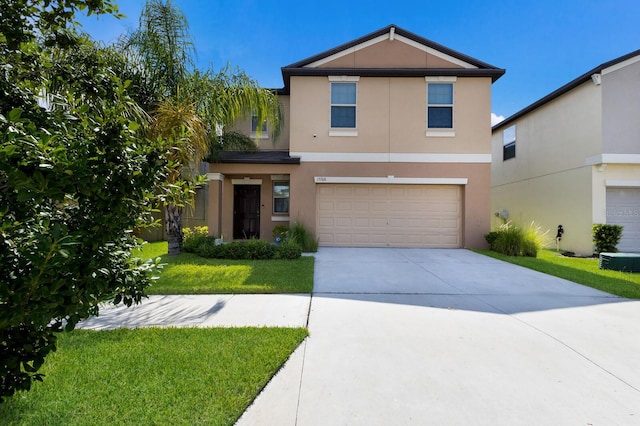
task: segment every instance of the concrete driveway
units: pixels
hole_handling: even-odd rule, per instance
[[[240,420],[238,425],[369,425],[640,425],[640,301],[631,301],[463,250],[321,248],[316,256],[315,286],[309,317],[310,338],[304,342]]]

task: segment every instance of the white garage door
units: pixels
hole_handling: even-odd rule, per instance
[[[317,235],[322,246],[460,248],[461,244],[461,188],[456,185],[402,185],[380,184],[318,184],[317,189]]]
[[[607,188],[607,223],[621,225],[624,227],[621,239],[617,247],[619,252],[640,252],[640,188]]]

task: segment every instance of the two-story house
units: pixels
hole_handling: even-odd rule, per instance
[[[526,226],[532,221],[551,231],[551,238],[556,237],[558,225],[562,225],[564,232],[560,241],[561,249],[585,255],[593,254],[592,225],[599,223],[618,224],[624,227],[618,251],[640,252],[640,50],[597,66],[493,127],[492,148],[493,159],[492,174],[492,210],[495,214]]]
[[[254,237],[269,239],[275,225],[298,222],[317,235],[321,246],[416,247],[456,248],[465,247],[487,247],[483,236],[490,230],[491,86],[505,71],[422,38],[393,24],[328,51],[281,68],[285,87],[278,92],[284,111],[284,132],[276,142],[262,138],[259,151],[254,153],[227,152],[218,163],[210,164],[208,223],[210,234],[223,234],[226,240]]]

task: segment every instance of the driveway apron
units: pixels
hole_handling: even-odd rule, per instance
[[[632,301],[464,250],[321,248],[316,256],[315,281],[308,326],[310,335],[239,421],[239,425],[439,425],[640,425],[640,301]]]

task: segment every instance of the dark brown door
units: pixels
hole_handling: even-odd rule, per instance
[[[260,185],[234,185],[234,197],[233,238],[236,239],[260,238]]]

